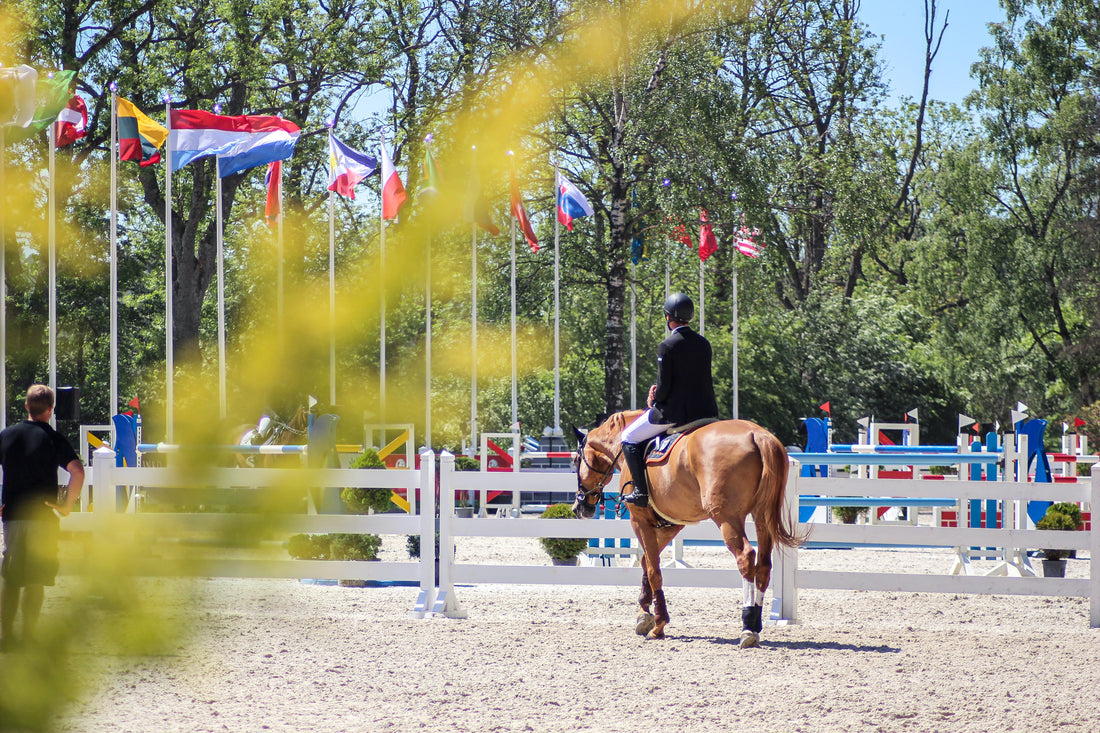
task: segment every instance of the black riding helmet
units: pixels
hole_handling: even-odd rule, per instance
[[[689,296],[681,292],[677,292],[669,295],[664,304],[664,313],[673,320],[682,323],[686,323],[690,322],[694,314],[694,306],[693,302]]]

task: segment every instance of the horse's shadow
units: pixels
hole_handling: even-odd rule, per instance
[[[874,653],[900,653],[900,649],[892,646],[880,645],[876,646],[846,643],[831,641],[790,641],[761,639],[759,643],[760,648],[783,649],[794,651],[844,651]],[[670,639],[687,642],[702,642],[719,645],[740,646],[740,637],[731,638],[708,636],[670,636]]]

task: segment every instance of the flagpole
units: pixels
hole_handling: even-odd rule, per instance
[[[386,244],[386,223],[383,205],[380,209],[380,258],[381,280],[380,295],[381,299],[380,328],[380,346],[379,399],[380,423],[384,426],[386,422],[386,331],[387,297]],[[383,187],[386,181],[382,181]],[[381,143],[384,145],[384,138]],[[382,192],[380,187],[380,197]]]
[[[6,216],[0,216],[0,428],[7,427],[7,390],[6,345],[7,324],[6,310]],[[6,143],[4,126],[0,124],[0,205],[7,206],[6,171]]]
[[[555,211],[554,223],[554,429],[553,434],[557,436],[561,435],[560,420],[560,222]],[[555,198],[561,197],[559,170],[555,161]]]
[[[216,242],[217,312],[219,415],[223,420],[227,417],[226,372],[225,303],[224,272],[223,218],[222,193],[222,180],[220,170],[220,156],[215,156],[216,185]],[[219,106],[215,105],[214,114],[220,114]]]
[[[52,122],[48,129],[48,175],[49,179],[48,190],[48,315],[49,331],[48,354],[48,386],[56,393],[56,375],[57,365],[56,356],[57,326],[56,247],[56,188],[55,184],[56,150],[56,122]],[[50,425],[56,425],[56,420],[51,412]]]
[[[738,286],[737,279],[737,255],[733,253],[733,262],[731,283],[732,295],[732,403],[731,419],[739,419],[739,367],[738,362],[739,340]]]
[[[637,408],[637,351],[636,328],[636,263],[631,262],[630,309],[631,307],[630,321],[631,358],[630,381],[630,406],[632,410]]]
[[[431,449],[432,443],[431,439],[432,419],[432,395],[431,391],[432,375],[432,270],[431,256],[432,234],[430,228],[427,234],[426,271],[426,288],[425,292],[426,298],[425,308],[426,322],[425,387],[426,393],[425,445]]]
[[[699,312],[699,334],[705,336],[705,303],[704,280],[704,261],[700,257],[699,264],[699,301],[700,305]]]
[[[328,203],[329,223],[329,261],[328,265],[329,285],[329,378],[330,382],[329,399],[329,405],[336,405],[336,319],[335,286],[335,192],[330,190]],[[329,123],[328,128],[329,146],[332,150],[332,127]]]
[[[165,266],[166,290],[165,298],[166,326],[166,442],[170,443],[174,442],[174,351],[173,338],[174,324],[173,301],[173,290],[172,211],[172,143],[170,139],[172,127],[171,120],[171,99],[167,94],[165,98],[166,118],[166,127],[169,133],[165,156],[166,168],[166,179],[165,194],[166,208],[165,215],[166,237]]]
[[[118,410],[118,314],[117,268],[118,252],[117,229],[117,146],[118,140],[117,117],[117,85],[111,81],[111,116],[110,171],[110,226],[109,230],[110,248],[109,318],[110,322],[110,397],[108,416],[114,416]]]
[[[511,338],[511,429],[515,429],[518,419],[517,359],[516,328],[516,223],[514,215],[511,220],[510,287],[510,316]]]
[[[285,299],[284,284],[285,276],[284,263],[285,257],[284,244],[283,185],[281,163],[280,165],[278,188],[279,207],[277,219],[277,329],[281,345],[283,343],[285,324]]]
[[[477,233],[476,212],[472,208],[473,213],[471,227],[471,404],[470,433],[471,437],[470,448],[471,454],[476,455],[478,443],[478,416],[477,412],[478,400],[477,322],[478,318],[477,285]],[[473,168],[476,175],[476,146],[472,147]],[[478,207],[476,197],[472,205]],[[474,196],[479,194],[475,189]]]

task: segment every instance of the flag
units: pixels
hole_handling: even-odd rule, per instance
[[[70,89],[75,81],[76,71],[60,70],[44,78],[27,65],[8,70],[6,75],[0,76],[0,103],[0,124],[6,123],[5,140],[10,143],[28,139],[41,132],[57,120],[58,115],[72,97]],[[33,82],[33,104],[29,89]]]
[[[705,209],[700,209],[700,216],[701,224],[698,253],[701,261],[706,261],[713,253],[717,251],[718,245],[711,225],[707,218],[707,213]]]
[[[471,210],[470,214],[472,222],[493,236],[499,235],[500,231],[493,221],[489,207],[489,203],[482,190],[479,177],[475,167],[470,176],[470,198]]]
[[[140,166],[144,167],[161,162],[160,150],[168,136],[167,128],[152,120],[133,104],[122,98],[117,98],[117,117],[120,160],[129,160],[138,161]]]
[[[380,146],[382,161],[382,187],[383,219],[392,219],[396,218],[401,207],[407,199],[405,189],[398,175],[393,162],[384,144]]]
[[[215,154],[219,160],[219,174],[221,178],[257,166],[291,157],[300,132],[297,125],[280,117],[252,115],[224,116],[200,110],[172,110],[171,115],[171,129],[168,143],[172,156],[172,173],[195,160]]]
[[[749,228],[745,223],[744,216],[742,213],[742,223],[740,228],[735,232],[734,239],[735,246],[740,253],[753,258],[758,258],[763,252],[765,245],[763,242],[758,243],[756,239],[760,234],[759,228]]]
[[[539,245],[521,198],[513,166],[510,171],[511,188],[510,197],[510,207],[511,213],[518,223],[522,233],[532,251],[536,254],[539,250]]]
[[[265,217],[268,227],[275,227],[281,215],[281,161],[274,161],[269,163],[265,181],[267,191],[265,209]]]
[[[87,111],[85,102],[81,97],[74,95],[58,115],[55,133],[55,147],[59,148],[69,145],[86,136],[87,118]]]
[[[443,177],[436,163],[428,140],[425,145],[424,152],[424,165],[423,178],[427,181],[427,185],[421,189],[420,198],[429,199],[437,195],[442,188],[443,182]]]
[[[1073,424],[1074,428],[1086,426],[1086,421],[1076,416]]]
[[[356,184],[374,172],[378,165],[377,159],[371,157],[342,143],[333,135],[329,135],[329,156],[330,170],[328,191],[333,191],[340,195],[355,200],[354,188]]]
[[[558,173],[557,192],[557,220],[572,232],[574,219],[594,214],[593,208],[577,187]]]
[[[140,411],[140,406],[139,399],[140,398],[136,397],[129,401],[128,405],[134,409]]]
[[[666,220],[670,226],[668,233],[669,238],[682,244],[690,249],[692,246],[692,241],[684,224],[677,219],[667,216]]]
[[[827,401],[818,407],[820,409],[828,414],[831,414],[831,408],[830,401]]]

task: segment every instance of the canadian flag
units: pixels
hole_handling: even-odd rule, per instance
[[[58,115],[55,132],[55,147],[59,148],[69,145],[86,136],[87,116],[86,104],[81,97],[74,95]]]

